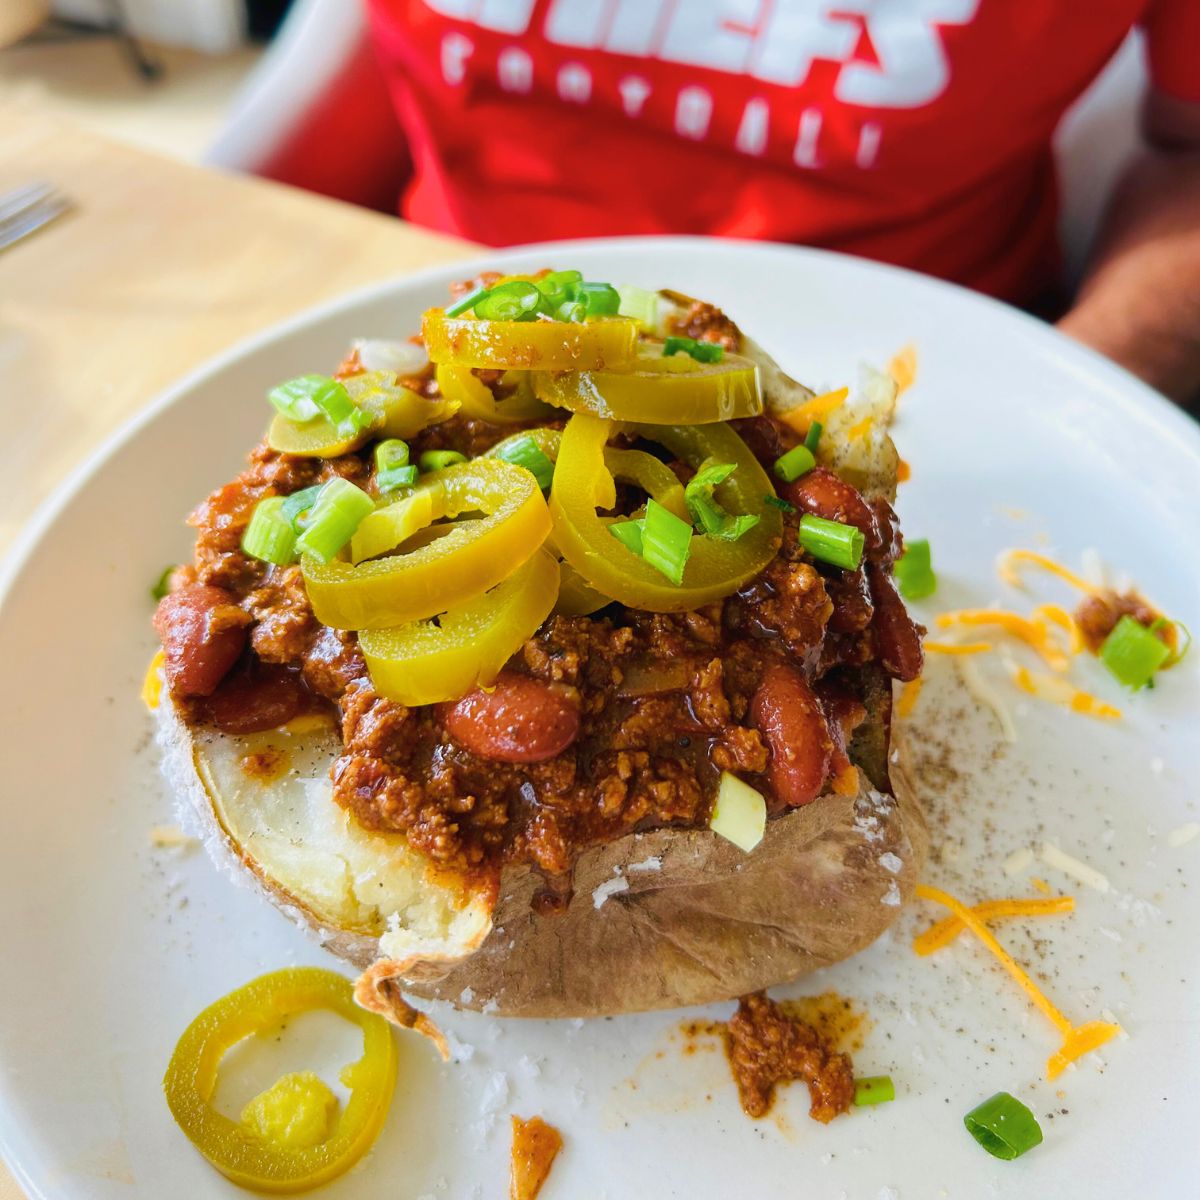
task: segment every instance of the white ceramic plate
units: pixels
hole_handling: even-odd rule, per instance
[[[742,1115],[720,1053],[685,1054],[676,1013],[586,1023],[510,1022],[438,1011],[460,1046],[459,1062],[443,1068],[420,1039],[403,1037],[403,1075],[388,1123],[366,1164],[327,1189],[333,1197],[487,1197],[505,1189],[509,1112],[540,1113],[563,1129],[567,1143],[543,1199],[610,1197],[1113,1197],[1184,1195],[1200,1176],[1199,840],[1176,848],[1166,835],[1198,817],[1197,671],[1189,662],[1151,692],[1128,699],[1090,662],[1082,671],[1091,688],[1125,707],[1126,719],[1107,726],[1031,701],[1018,710],[1019,743],[1001,746],[991,717],[963,704],[945,660],[932,663],[918,713],[944,852],[927,876],[971,898],[1033,893],[1000,869],[1010,852],[1048,837],[1109,876],[1110,892],[1087,891],[1044,866],[1034,871],[1081,896],[1077,914],[1001,930],[1075,1020],[1112,1010],[1129,1032],[1050,1086],[1041,1076],[1056,1039],[1047,1023],[970,940],[918,961],[907,939],[936,912],[907,913],[895,932],[857,959],[790,988],[791,995],[834,989],[856,1000],[872,1018],[857,1067],[896,1078],[898,1101],[821,1126],[809,1121],[804,1086],[786,1088],[771,1118],[755,1124]],[[154,646],[147,589],[164,565],[190,553],[183,517],[210,488],[233,475],[265,423],[264,389],[284,377],[336,364],[352,336],[405,335],[471,264],[458,264],[349,297],[245,343],[171,391],[99,454],[73,491],[36,522],[13,566],[0,620],[0,750],[7,765],[0,884],[0,1141],[18,1176],[36,1199],[239,1195],[189,1147],[167,1113],[159,1081],[176,1038],[200,1007],[260,972],[297,962],[337,965],[274,912],[214,870],[202,855],[152,849],[150,827],[173,821],[137,689]],[[684,239],[587,243],[493,255],[487,264],[579,266],[593,277],[680,289],[721,303],[799,377],[816,385],[850,380],[861,358],[881,363],[910,339],[920,346],[921,377],[903,401],[896,439],[914,471],[899,504],[907,531],[931,538],[944,585],[922,612],[1002,597],[991,563],[1003,546],[1052,544],[1067,562],[1094,546],[1182,620],[1200,620],[1200,439],[1196,427],[1136,381],[1030,319],[956,288],[865,262],[809,251]],[[1000,1088],[1024,1097],[1043,1122],[1045,1145],[1014,1164],[988,1158],[963,1131],[962,1114]],[[222,1100],[234,1105],[271,1077],[272,1064],[244,1052]],[[349,1051],[316,1017],[295,1033],[319,1058]]]

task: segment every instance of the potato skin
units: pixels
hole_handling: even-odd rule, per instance
[[[864,786],[855,798],[827,794],[814,803],[769,821],[763,841],[748,855],[708,830],[662,830],[631,836],[584,853],[574,872],[575,894],[565,913],[539,916],[530,906],[541,879],[530,869],[511,870],[503,878],[493,930],[474,954],[458,962],[434,961],[377,962],[359,980],[358,1002],[387,1013],[389,982],[409,995],[447,1000],[459,1006],[522,1017],[589,1017],[716,1002],[786,982],[863,950],[890,925],[912,895],[929,847],[927,825],[901,762],[892,765],[894,797]],[[621,878],[628,888],[609,894],[598,907],[595,888]],[[658,869],[643,869],[656,858]]]

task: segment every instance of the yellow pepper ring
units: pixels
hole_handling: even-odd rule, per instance
[[[604,419],[578,413],[568,422],[562,437],[550,503],[556,542],[564,558],[592,588],[630,607],[662,612],[690,610],[729,594],[760,572],[777,553],[781,538],[780,512],[764,501],[775,492],[768,477],[739,436],[725,423],[690,426],[635,426],[636,433],[661,444],[690,466],[697,467],[707,458],[735,464],[735,472],[714,491],[718,500],[733,514],[756,513],[760,521],[735,542],[701,536],[694,537],[681,585],[676,587],[648,563],[614,538],[596,508],[611,506],[603,498],[613,490],[612,477],[605,465],[604,450],[614,424]]]
[[[493,423],[508,423],[542,419],[554,414],[555,410],[537,398],[533,391],[528,372],[509,372],[507,376],[515,376],[516,390],[512,395],[498,401],[491,389],[468,368],[446,363],[436,367],[437,384],[444,398],[461,406],[462,412],[468,417]]]
[[[356,1006],[351,984],[340,975],[318,968],[292,968],[265,975],[223,997],[200,1013],[181,1036],[164,1076],[164,1090],[171,1113],[187,1137],[214,1167],[239,1186],[275,1193],[297,1192],[321,1185],[348,1170],[372,1145],[386,1117],[396,1080],[397,1054],[393,1035],[387,1021]],[[297,1146],[266,1138],[218,1112],[211,1103],[222,1058],[229,1049],[247,1036],[267,1031],[287,1017],[323,1008],[362,1028],[363,1056],[345,1069],[342,1077],[351,1094],[329,1137],[314,1146]]]
[[[489,592],[439,615],[437,623],[422,621],[382,630],[363,631],[358,638],[376,690],[386,698],[411,706],[426,705],[461,697],[475,687],[492,683],[504,665],[549,615],[557,597],[559,582],[558,562],[550,552],[541,548],[516,572]]]
[[[603,318],[585,322],[538,320],[523,322],[483,320],[468,317],[448,318],[440,307],[425,312],[421,331],[431,361],[475,368],[531,370],[595,370],[632,364],[635,358],[638,330],[637,321],[621,317]]]
[[[611,598],[589,586],[568,562],[559,561],[560,576],[558,597],[554,607],[555,613],[568,616],[582,616],[589,615],[611,603]]]
[[[757,416],[764,408],[757,365],[749,359],[729,352],[717,363],[701,363],[684,354],[664,356],[662,345],[642,345],[635,363],[628,368],[563,372],[538,371],[533,378],[534,391],[541,399],[560,408],[620,420],[650,421],[665,424],[699,424]]]
[[[293,455],[324,458],[337,457],[359,448],[373,437],[410,438],[429,426],[452,417],[459,407],[458,401],[448,398],[431,400],[396,383],[394,372],[372,371],[357,374],[341,381],[355,404],[370,413],[373,419],[368,428],[349,436],[339,433],[336,426],[322,415],[303,423],[294,422],[282,414],[276,414],[268,430],[267,443],[275,451]]]
[[[314,614],[320,623],[339,629],[382,629],[434,616],[480,595],[513,574],[541,546],[551,529],[549,511],[533,474],[502,460],[479,458],[430,474],[407,497],[372,514],[362,522],[350,546],[356,563],[336,560],[323,564],[306,555],[300,565]],[[376,559],[431,522],[482,511],[483,517],[464,522],[446,535],[406,553]]]

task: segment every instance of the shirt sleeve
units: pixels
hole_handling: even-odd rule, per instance
[[[1146,37],[1146,49],[1151,83],[1157,89],[1177,99],[1200,103],[1200,0],[1151,0],[1141,21]]]

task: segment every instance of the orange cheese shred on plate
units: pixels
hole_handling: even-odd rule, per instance
[[[1024,548],[1013,548],[1001,552],[997,559],[997,572],[1004,583],[1016,588],[1023,588],[1023,581],[1017,568],[1018,564],[1027,564],[1036,566],[1088,594],[1094,594],[1101,589],[1042,553]]]
[[[147,709],[153,711],[159,706],[163,684],[161,672],[165,659],[161,649],[155,653],[148,666],[141,688],[141,698]]]
[[[1010,663],[1010,672],[1017,687],[1031,695],[1067,708],[1072,712],[1105,720],[1121,719],[1121,710],[1074,686],[1060,677],[1037,674],[1020,665]]]
[[[901,395],[915,382],[917,373],[917,351],[914,344],[910,343],[900,350],[891,360],[888,366],[887,371],[897,385],[897,396]]]
[[[850,427],[846,432],[846,436],[849,441],[857,441],[867,436],[874,424],[874,420],[872,416],[868,415]]]
[[[924,649],[928,652],[949,655],[968,655],[984,653],[993,650],[992,642],[948,643],[928,640],[923,643]]]
[[[919,676],[914,679],[903,684],[896,702],[896,713],[901,718],[907,718],[913,714],[923,685],[923,678]]]
[[[998,919],[1052,915],[1075,911],[1075,902],[1072,896],[1062,896],[1049,899],[1009,899],[984,902],[973,906],[971,910],[981,921],[986,922]],[[935,924],[914,939],[912,948],[920,956],[926,956],[953,942],[966,926],[961,919],[952,915]]]
[[[833,412],[840,408],[849,396],[849,387],[844,387],[819,395],[776,415],[800,434],[806,434],[812,422],[817,421],[824,423]]]
[[[961,921],[996,958],[1062,1035],[1062,1045],[1047,1061],[1046,1075],[1048,1080],[1055,1080],[1071,1062],[1106,1043],[1121,1032],[1120,1025],[1102,1021],[1092,1021],[1077,1027],[1053,1004],[1025,971],[999,943],[975,911],[944,891],[919,883],[916,888],[916,896],[942,905]]]
[[[998,628],[1024,642],[1038,653],[1053,671],[1066,671],[1070,664],[1068,654],[1051,635],[1049,622],[1044,619],[1028,618],[1012,611],[993,609],[963,609],[940,613],[936,619],[937,627],[945,629],[960,625],[968,627],[993,627]]]

